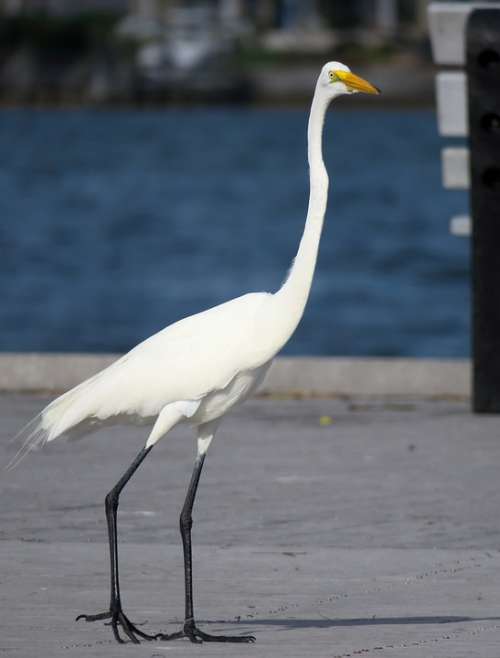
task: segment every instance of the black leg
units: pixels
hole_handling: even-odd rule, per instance
[[[117,483],[105,498],[105,508],[108,531],[110,559],[111,587],[110,603],[109,610],[101,613],[89,615],[79,615],[76,619],[84,619],[88,622],[100,620],[109,619],[115,638],[119,643],[124,643],[118,632],[118,624],[122,627],[123,631],[132,642],[140,643],[136,636],[149,640],[156,639],[156,636],[147,634],[138,629],[125,615],[122,609],[119,580],[118,559],[117,514],[120,493],[152,448],[152,447],[142,449],[130,466]]]
[[[186,637],[193,643],[210,642],[254,642],[255,638],[251,636],[224,636],[210,635],[200,630],[196,626],[194,618],[193,596],[191,531],[192,527],[192,511],[202,469],[206,454],[198,454],[180,517],[180,530],[182,539],[184,556],[185,590],[185,621],[183,630],[169,635],[159,635],[158,638],[162,640],[168,640]]]

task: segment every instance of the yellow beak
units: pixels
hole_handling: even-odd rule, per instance
[[[351,72],[340,70],[333,71],[337,77],[349,88],[355,91],[371,94],[379,94],[381,93],[379,89],[367,81]]]

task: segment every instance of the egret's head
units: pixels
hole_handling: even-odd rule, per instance
[[[332,98],[339,95],[357,93],[361,92],[371,94],[379,94],[380,90],[367,81],[351,72],[347,66],[339,62],[329,62],[323,66],[318,81],[318,83],[328,96]]]

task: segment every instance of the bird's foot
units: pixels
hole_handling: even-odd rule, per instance
[[[165,641],[187,637],[192,643],[213,642],[236,643],[251,643],[255,642],[255,637],[250,635],[246,636],[234,636],[212,635],[204,632],[197,628],[194,622],[186,622],[182,631],[179,631],[172,634],[158,634],[157,639]]]
[[[132,643],[138,644],[140,641],[137,636],[145,640],[151,641],[159,638],[161,634],[155,635],[151,635],[144,632],[131,622],[123,612],[120,605],[115,605],[108,611],[96,614],[82,614],[77,617],[76,621],[83,619],[88,622],[110,619],[109,624],[112,628],[115,639],[119,643],[125,643],[118,631],[119,625]]]

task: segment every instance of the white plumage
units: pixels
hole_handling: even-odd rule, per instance
[[[258,386],[275,356],[291,336],[302,316],[312,281],[327,200],[328,178],[322,157],[321,144],[324,115],[331,100],[337,95],[359,91],[373,93],[375,88],[351,73],[345,65],[331,61],[324,66],[318,79],[311,109],[308,132],[308,155],[311,187],[309,207],[304,232],[296,258],[285,283],[275,294],[255,293],[245,295],[176,322],[142,342],[113,364],[52,402],[18,435],[24,444],[9,466],[14,466],[30,450],[72,432],[85,433],[105,422],[155,423],[146,444],[152,446],[177,423],[187,419],[197,427],[221,418],[231,407],[247,398]]]
[[[152,446],[174,425],[183,420],[187,420],[199,427],[219,418],[234,405],[249,396],[262,380],[282,340],[266,331],[268,323],[272,296],[265,292],[245,295],[174,323],[141,343],[108,367],[55,400],[44,409],[38,417],[23,430],[26,435],[23,447],[11,464],[13,467],[27,451],[64,435],[94,430],[102,424],[112,422],[155,423],[146,444]]]
[[[138,642],[137,636],[150,640],[156,637],[146,634],[130,622],[121,609],[118,575],[118,555],[116,517],[120,492],[156,442],[178,423],[188,421],[197,429],[198,455],[181,516],[181,528],[184,550],[186,594],[186,617],[183,631],[162,638],[188,637],[192,642],[209,641],[254,641],[253,636],[239,637],[212,636],[199,630],[194,624],[191,558],[191,513],[205,454],[221,419],[230,409],[253,393],[264,377],[274,357],[292,335],[302,316],[311,286],[327,202],[328,178],[322,157],[321,142],[325,112],[331,100],[337,95],[359,91],[377,94],[376,88],[350,72],[346,66],[331,61],[323,67],[316,85],[308,126],[308,158],[310,170],[310,199],[304,231],[294,263],[284,284],[275,294],[255,293],[245,295],[175,323],[144,341],[110,366],[52,402],[19,434],[24,444],[9,466],[15,466],[28,451],[45,443],[73,433],[86,433],[105,423],[132,422],[154,424],[145,446],[106,498],[111,565],[111,601],[109,610],[95,615],[80,615],[88,621],[110,618],[116,641],[123,642],[117,630],[119,624],[132,642]]]

